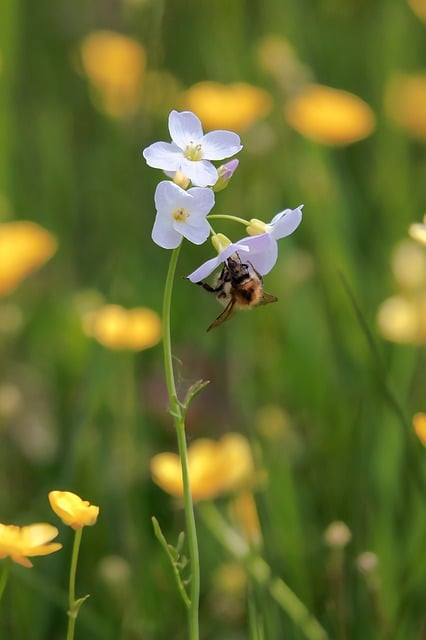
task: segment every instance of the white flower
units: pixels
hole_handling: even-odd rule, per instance
[[[214,205],[215,200],[214,193],[208,188],[194,187],[186,191],[171,181],[162,181],[157,186],[154,198],[157,213],[152,232],[152,240],[162,248],[171,249],[176,248],[184,237],[196,245],[203,244],[210,234],[210,226],[206,217]]]
[[[232,131],[218,130],[203,134],[202,126],[198,117],[190,111],[178,112],[174,110],[169,114],[169,131],[172,139],[172,143],[162,142],[156,142],[144,149],[143,155],[148,165],[152,167],[162,169],[167,172],[179,171],[190,179],[192,184],[202,187],[214,185],[218,179],[218,172],[210,160],[221,160],[232,156],[241,150],[242,146],[238,135]]]
[[[263,234],[247,236],[235,243],[230,244],[215,257],[205,262],[187,277],[192,282],[197,283],[207,277],[223,262],[235,252],[243,252],[242,261],[249,261],[261,275],[267,274],[276,263],[278,255],[278,247],[277,240],[287,236],[294,232],[301,222],[303,204],[293,210],[287,209],[277,214],[268,225],[256,220],[258,227],[266,230]]]

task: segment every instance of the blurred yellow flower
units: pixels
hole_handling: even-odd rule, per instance
[[[400,286],[407,290],[414,291],[421,288],[426,288],[426,251],[420,245],[413,241],[407,239],[397,244],[392,255],[392,268],[395,278]]]
[[[422,444],[426,447],[426,413],[418,412],[413,416],[412,421],[413,427],[416,434]]]
[[[181,103],[184,108],[193,111],[202,121],[205,129],[228,129],[238,132],[242,132],[255,122],[267,115],[272,107],[272,100],[270,95],[263,89],[244,83],[238,83],[225,85],[214,82],[204,81],[193,86],[182,94]]]
[[[402,127],[415,136],[423,139],[426,138],[426,73],[412,75],[404,74],[398,74],[391,78],[386,91],[385,100],[386,107],[390,117]]]
[[[253,546],[258,547],[262,544],[262,535],[256,504],[252,492],[247,490],[243,490],[236,495],[230,506],[231,517],[240,528],[244,534],[245,537]]]
[[[105,347],[116,350],[124,349],[133,350],[142,350],[154,346],[161,340],[162,330],[160,318],[156,312],[148,308],[141,308],[126,309],[119,305],[108,304],[95,311],[89,311],[83,317],[83,328],[87,336],[94,338]]]
[[[410,236],[416,241],[422,245],[426,247],[426,214],[423,219],[423,223],[415,223],[411,224],[408,231]]]
[[[44,522],[21,527],[13,525],[0,524],[0,559],[9,557],[15,562],[29,568],[33,566],[29,558],[35,556],[42,556],[50,554],[62,548],[62,544],[49,542],[58,535],[58,528]]]
[[[146,64],[146,55],[142,46],[130,37],[109,31],[97,31],[88,35],[81,43],[81,57],[83,70],[97,91],[97,106],[109,115],[115,117],[125,116],[134,113],[140,102],[140,92]]]
[[[256,56],[261,68],[272,76],[280,87],[285,91],[293,91],[297,89],[308,81],[311,75],[309,70],[299,59],[295,50],[291,44],[285,39],[275,35],[267,35],[258,42],[256,49]]]
[[[17,221],[0,224],[0,296],[6,295],[15,289],[25,277],[45,263],[56,252],[57,244],[55,237],[35,223],[24,221]]]
[[[397,245],[392,256],[392,270],[401,290],[397,294],[386,299],[379,307],[377,315],[377,321],[378,327],[384,337],[389,340],[397,343],[418,344],[426,344],[426,251],[421,245],[411,240],[404,240]]]
[[[377,324],[382,334],[386,339],[397,343],[422,344],[426,343],[426,292],[416,295],[396,295],[387,299],[380,305],[377,316]]]
[[[375,127],[375,116],[370,107],[359,97],[349,92],[317,84],[308,84],[302,91],[288,101],[284,109],[286,119],[293,128],[308,139],[327,145],[348,145],[364,138],[371,134]]]
[[[56,514],[60,517],[64,524],[70,526],[75,530],[81,529],[84,526],[90,526],[96,523],[99,513],[99,507],[92,505],[87,501],[83,500],[77,495],[71,492],[65,491],[51,491],[48,496],[51,507]]]
[[[188,458],[191,492],[194,500],[200,500],[211,499],[221,494],[236,490],[248,484],[254,473],[253,461],[249,443],[242,435],[235,433],[229,433],[216,442],[209,439],[199,439],[190,446],[188,452]],[[167,492],[176,497],[183,497],[183,486],[180,460],[177,454],[167,452],[156,455],[151,460],[151,471],[154,482]]]
[[[412,10],[417,16],[417,17],[426,22],[426,0],[408,0],[408,4],[409,4]]]

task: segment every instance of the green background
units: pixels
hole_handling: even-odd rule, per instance
[[[267,470],[268,483],[256,493],[267,561],[318,618],[332,639],[421,638],[424,633],[425,550],[424,485],[421,466],[424,453],[412,432],[411,415],[425,408],[425,352],[420,347],[393,345],[380,339],[374,322],[379,304],[396,290],[389,261],[393,245],[406,236],[409,223],[421,220],[425,199],[425,147],[389,121],[384,108],[385,87],[394,72],[420,72],[425,59],[425,27],[404,2],[383,0],[252,0],[170,1],[3,0],[0,7],[0,30],[3,70],[0,76],[0,164],[1,220],[29,219],[55,233],[60,247],[51,261],[0,303],[0,316],[17,313],[21,321],[0,333],[0,384],[18,388],[20,403],[13,415],[0,415],[0,521],[22,525],[45,520],[59,526],[62,552],[35,560],[31,571],[14,565],[0,607],[0,638],[54,640],[65,637],[67,576],[72,537],[49,509],[47,492],[66,488],[101,506],[98,524],[84,531],[76,593],[92,595],[78,618],[76,638],[138,640],[186,638],[185,617],[165,555],[152,533],[151,516],[155,514],[171,542],[183,527],[183,512],[150,479],[149,460],[156,452],[177,450],[164,385],[161,345],[138,354],[109,351],[87,338],[81,328],[78,301],[95,289],[109,302],[160,309],[169,253],[152,244],[153,194],[162,172],[147,167],[140,152],[155,140],[167,140],[168,99],[154,112],[142,104],[135,116],[117,121],[97,111],[92,104],[87,79],[77,73],[71,60],[82,39],[93,30],[108,29],[134,37],[146,49],[149,70],[169,71],[183,89],[200,80],[253,83],[270,91],[275,104],[265,123],[273,138],[268,150],[257,149],[254,132],[243,133],[239,167],[228,190],[217,195],[215,212],[269,220],[284,208],[304,204],[304,221],[293,237],[281,241],[279,263],[265,279],[265,289],[279,297],[279,303],[239,316],[208,335],[205,329],[219,312],[216,301],[182,278],[213,253],[210,247],[183,246],[174,290],[172,328],[179,387],[184,390],[200,377],[212,382],[195,401],[188,416],[188,439],[240,431],[252,441],[257,466]],[[261,39],[271,35],[286,38],[316,81],[356,93],[372,107],[378,120],[375,132],[368,139],[345,148],[329,149],[302,138],[284,123],[282,91],[260,66],[256,52]],[[214,581],[215,569],[231,559],[199,522],[202,577],[201,638],[235,640],[249,638],[244,601],[218,594]],[[295,640],[305,636],[259,588],[255,594],[267,638]],[[334,520],[343,520],[353,533],[337,578],[333,553],[324,545],[323,531]],[[378,554],[380,583],[372,595],[356,567],[356,557],[367,549]],[[259,428],[259,411],[271,405],[286,411],[288,426],[273,439]],[[126,570],[122,583],[108,584],[102,571],[109,556],[119,556]],[[242,229],[226,224],[222,230],[238,239]]]

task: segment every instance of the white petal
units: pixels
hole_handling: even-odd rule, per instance
[[[154,224],[151,237],[154,242],[161,247],[167,249],[174,249],[182,242],[182,235],[177,232],[173,227],[172,220],[160,214],[157,214]]]
[[[182,152],[177,145],[173,143],[161,142],[157,142],[144,149],[143,156],[149,166],[165,170],[176,171],[182,157]]]
[[[218,173],[216,168],[207,160],[193,161],[183,158],[178,169],[191,180],[192,184],[201,187],[211,186],[215,184],[218,178]]]
[[[231,243],[219,254],[215,257],[207,261],[186,277],[192,282],[197,283],[209,276],[217,267],[236,251],[248,252],[248,247],[238,243]]]
[[[202,141],[203,157],[209,160],[220,160],[230,157],[239,152],[242,148],[240,137],[234,132],[223,130],[218,130],[207,133],[204,137]]]
[[[215,203],[215,197],[214,193],[211,189],[207,188],[199,187],[193,187],[186,192],[193,197],[193,201],[189,204],[188,209],[191,211],[195,211],[204,216],[205,216],[210,212],[213,207]]]
[[[209,276],[217,267],[221,262],[219,255],[213,258],[203,263],[203,264],[190,274],[186,277],[193,283],[197,283]]]
[[[264,275],[271,271],[277,260],[278,254],[278,248],[276,240],[268,233],[256,236],[250,236],[242,239],[237,244],[241,243],[249,248],[249,254],[247,258],[252,264],[255,269],[262,275]]]
[[[171,181],[166,180],[160,182],[157,186],[154,197],[155,206],[158,213],[171,214],[173,210],[182,206],[186,207],[192,200],[191,196],[189,196],[187,192]]]
[[[190,142],[195,144],[199,143],[203,136],[203,132],[201,123],[199,119],[196,115],[189,111],[178,112],[174,109],[169,116],[169,131],[172,139],[183,151]]]
[[[203,244],[206,241],[210,234],[210,226],[205,218],[195,218],[194,216],[190,216],[185,223],[174,223],[174,229],[177,230],[186,238],[191,242],[197,245]]]
[[[277,214],[270,223],[273,227],[270,233],[276,240],[287,236],[294,232],[295,230],[300,224],[302,220],[302,210],[303,204],[294,210],[287,209]]]

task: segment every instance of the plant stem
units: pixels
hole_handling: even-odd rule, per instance
[[[9,573],[10,565],[10,561],[7,557],[3,563],[3,567],[1,572],[0,573],[0,601],[1,599],[7,583]]]
[[[74,541],[71,562],[69,582],[69,602],[67,640],[73,640],[76,619],[78,614],[78,608],[75,607],[75,584],[79,550],[83,528],[82,528],[75,531]]]
[[[187,449],[184,416],[184,411],[178,399],[175,382],[171,344],[171,335],[170,324],[172,291],[176,267],[180,250],[180,245],[172,253],[166,280],[163,301],[163,343],[165,374],[171,412],[175,426],[182,472],[184,505],[186,525],[186,533],[188,541],[191,574],[190,589],[190,602],[188,610],[189,636],[190,640],[199,640],[199,623],[198,619],[199,609],[200,579],[199,554],[193,502],[190,488]]]
[[[207,216],[207,220],[216,219],[224,219],[236,222],[238,222],[244,225],[245,226],[249,226],[250,222],[242,218],[233,215],[227,214],[212,214]]]
[[[271,569],[264,559],[256,551],[251,550],[246,540],[228,524],[214,504],[210,502],[203,502],[200,506],[201,515],[210,530],[224,547],[235,557],[243,561],[249,574],[257,584],[267,589],[277,603],[293,622],[296,627],[303,633],[307,640],[328,640],[327,634],[316,619],[297,596],[285,583],[282,579],[273,576]]]

